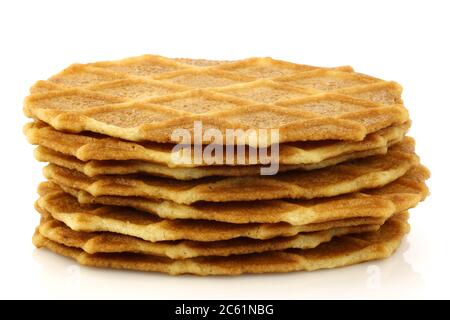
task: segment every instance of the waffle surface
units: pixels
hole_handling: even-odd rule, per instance
[[[362,140],[368,134],[389,126],[402,123],[408,120],[408,114],[401,101],[401,89],[399,85],[346,70],[335,70],[302,65],[265,58],[252,58],[240,61],[201,66],[158,56],[147,55],[118,61],[102,62],[85,65],[77,64],[71,66],[46,81],[39,81],[31,89],[31,94],[25,99],[24,111],[27,116],[44,121],[57,129],[75,132],[90,131],[134,141],[174,142],[171,136],[173,130],[183,128],[192,132],[193,121],[200,120],[205,128],[213,127],[225,134],[225,129],[279,129],[278,140],[248,139],[245,143],[254,146],[264,147],[276,142],[304,141],[333,139],[344,140]]]
[[[205,157],[200,165],[193,162],[189,164],[173,161],[171,154],[174,144],[142,143],[137,143],[121,140],[100,135],[73,134],[57,131],[41,122],[35,122],[25,125],[24,131],[30,143],[42,146],[64,154],[72,156],[82,161],[99,160],[139,160],[163,165],[170,168],[185,167],[206,166]],[[368,135],[363,141],[352,142],[344,141],[312,142],[301,142],[281,144],[279,148],[279,164],[284,165],[302,165],[306,168],[321,167],[320,163],[324,164],[337,163],[343,160],[348,160],[351,154],[365,155],[369,152],[378,153],[385,153],[388,146],[401,140],[409,129],[411,123],[407,122],[403,124],[389,127]],[[239,172],[246,171],[253,172],[256,168],[227,168],[226,172]],[[233,163],[237,164],[235,158]],[[206,169],[212,171],[217,169]],[[171,170],[166,172],[175,172]]]
[[[285,272],[305,270],[311,271],[319,269],[340,267],[371,260],[384,258],[393,254],[400,244],[403,237],[409,230],[407,213],[403,213],[390,218],[378,231],[338,237],[313,249],[292,249],[244,255],[235,255],[228,257],[200,257],[180,260],[134,253],[105,253],[89,254],[80,249],[66,246],[45,237],[37,231],[32,240],[37,247],[45,247],[59,254],[73,258],[83,265],[145,271],[161,272],[171,274],[222,275],[235,275],[245,273]]]
[[[308,199],[333,196],[358,191],[362,189],[379,187],[393,181],[402,176],[410,169],[418,163],[418,158],[414,153],[414,139],[408,138],[390,148],[387,154],[360,159],[313,171],[291,171],[272,176],[262,176],[218,178],[206,178],[198,180],[187,181],[173,180],[155,177],[147,177],[128,175],[89,177],[77,171],[50,164],[44,168],[44,174],[47,179],[58,184],[77,189],[83,190],[95,196],[113,195],[118,196],[136,196],[159,199],[164,199],[184,204],[189,204],[199,201],[211,201],[215,202],[260,200],[290,198],[304,198]]]

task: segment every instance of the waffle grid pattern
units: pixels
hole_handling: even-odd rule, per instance
[[[279,142],[332,139],[361,140],[370,132],[374,132],[390,125],[402,123],[408,120],[408,114],[402,103],[400,86],[393,82],[388,82],[354,72],[349,66],[332,69],[301,65],[267,58],[253,58],[232,62],[216,62],[206,63],[207,60],[190,60],[170,59],[158,56],[147,55],[116,61],[87,64],[74,64],[46,81],[38,81],[31,89],[31,94],[25,100],[25,115],[47,122],[57,129],[78,132],[86,130],[135,141],[146,140],[158,142],[171,142],[171,132],[176,128],[192,129],[192,121],[201,120],[205,127],[214,127],[224,132],[226,128],[247,130],[252,129],[280,129]],[[269,141],[246,141],[250,145],[261,146]]]

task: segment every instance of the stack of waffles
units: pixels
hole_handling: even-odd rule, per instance
[[[25,125],[24,131],[30,143],[36,145],[35,156],[37,160],[50,163],[43,169],[46,180],[37,187],[40,197],[34,205],[42,218],[33,238],[35,245],[75,259],[84,265],[180,274],[185,273],[204,275],[279,272],[333,268],[387,257],[394,253],[409,230],[408,211],[426,197],[428,192],[425,182],[429,174],[414,151],[414,140],[406,135],[410,125],[409,115],[401,100],[401,87],[397,84],[355,72],[351,67],[322,68],[266,58],[253,58],[236,61],[215,61],[200,59],[171,59],[159,56],[146,55],[122,60],[73,65],[45,81],[38,81],[24,102],[24,113],[34,121]]]

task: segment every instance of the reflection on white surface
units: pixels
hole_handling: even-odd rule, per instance
[[[33,258],[41,267],[39,285],[46,290],[49,296],[63,298],[77,297],[82,298],[137,298],[160,299],[187,299],[191,298],[218,299],[262,299],[266,298],[277,299],[339,298],[380,298],[417,296],[418,292],[423,292],[423,279],[404,258],[408,248],[407,239],[391,258],[338,269],[282,274],[249,275],[229,277],[225,276],[203,277],[187,275],[171,276],[159,274],[94,268],[78,266],[73,260],[56,255],[47,250],[37,249],[33,252]]]

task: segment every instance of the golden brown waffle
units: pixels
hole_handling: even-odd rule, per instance
[[[228,257],[202,257],[178,260],[155,256],[132,253],[105,253],[89,254],[80,249],[66,246],[48,239],[36,231],[32,241],[38,247],[45,247],[59,254],[73,258],[83,265],[145,271],[162,272],[172,274],[182,274],[187,273],[199,275],[235,275],[245,273],[285,272],[305,270],[311,271],[319,269],[340,267],[366,261],[388,257],[398,248],[404,235],[408,233],[409,229],[407,212],[393,216],[378,231],[338,237],[329,242],[322,244],[315,248],[306,250],[292,249],[244,255],[235,255]]]
[[[199,164],[190,164],[174,162],[171,155],[174,144],[142,143],[137,143],[120,140],[100,135],[72,134],[57,131],[41,122],[34,122],[26,125],[24,131],[30,143],[40,145],[58,152],[73,156],[82,161],[99,160],[138,160],[160,164],[171,168],[184,167],[205,166],[207,158],[202,158],[203,162]],[[281,144],[279,148],[279,163],[283,165],[302,165],[306,168],[321,167],[325,165],[333,164],[347,160],[353,155],[366,156],[370,154],[385,153],[389,145],[400,141],[409,129],[410,123],[408,122],[403,124],[386,128],[369,135],[362,141],[355,142],[341,141],[315,142],[301,142]],[[227,172],[259,172],[259,168],[253,167],[253,169],[246,168],[227,168]],[[201,171],[194,171],[191,175],[198,175]],[[178,176],[187,176],[182,171]],[[236,157],[233,163],[236,164]],[[167,173],[176,171],[166,171]],[[217,170],[213,168],[208,170]]]
[[[90,131],[134,141],[174,142],[170,134],[176,129],[184,128],[193,133],[193,121],[200,120],[205,128],[217,128],[225,136],[225,129],[279,129],[279,139],[265,139],[249,138],[245,143],[254,146],[263,147],[276,142],[304,141],[333,139],[346,140],[362,140],[368,134],[389,126],[408,121],[408,113],[401,103],[399,85],[348,71],[323,69],[264,58],[256,58],[206,67],[195,66],[158,56],[150,55],[118,61],[97,63],[86,65],[73,65],[46,81],[37,83],[31,90],[32,94],[26,98],[24,108],[26,115],[43,121],[60,130],[67,130],[73,132]],[[329,90],[336,89],[340,90],[354,88],[346,92],[337,93]],[[375,97],[373,101],[357,98],[362,97]],[[368,94],[373,91],[380,90],[385,93]],[[360,86],[365,91],[361,96]]]
[[[47,162],[55,164],[59,166],[78,171],[90,177],[101,175],[117,175],[141,173],[148,174],[152,176],[165,177],[181,180],[190,180],[213,176],[232,177],[253,176],[260,175],[262,166],[258,165],[238,166],[210,166],[187,168],[170,168],[166,166],[149,162],[134,160],[109,160],[104,161],[94,160],[84,162],[73,157],[39,145],[35,150],[34,154],[36,159],[43,162]],[[314,164],[296,165],[280,165],[277,171],[282,172],[293,170],[312,170],[326,167],[349,160],[361,158],[379,154],[383,154],[387,152],[387,147],[357,152],[334,157]]]
[[[87,232],[112,232],[135,237],[152,242],[183,240],[190,240],[204,242],[227,240],[243,237],[247,238],[263,240],[279,237],[286,237],[298,235],[299,233],[321,231],[335,228],[350,227],[366,225],[379,226],[385,222],[383,218],[362,217],[297,226],[293,226],[286,223],[260,224],[233,224],[213,221],[197,220],[164,220],[140,211],[127,208],[100,206],[81,205],[70,195],[62,193],[54,194],[39,198],[35,207],[37,211],[44,215],[50,215],[55,219],[62,222],[73,230]]]
[[[224,178],[207,178],[189,181],[172,180],[158,177],[125,175],[89,177],[77,171],[50,164],[44,168],[44,174],[47,179],[61,185],[86,191],[95,196],[113,195],[118,196],[137,196],[149,198],[164,199],[184,204],[188,204],[200,201],[211,201],[215,202],[261,200],[287,198],[303,198],[310,199],[320,197],[328,197],[358,191],[362,189],[379,187],[393,181],[402,176],[409,170],[418,163],[418,158],[414,153],[414,139],[408,138],[390,148],[387,154],[360,159],[317,170],[307,171],[296,170],[283,173],[273,176],[259,176]]]
[[[149,242],[138,238],[115,233],[101,232],[94,233],[74,231],[61,222],[49,217],[43,217],[38,229],[41,234],[48,239],[70,247],[77,247],[91,254],[98,253],[110,253],[129,252],[163,256],[173,259],[183,259],[201,256],[226,256],[238,254],[245,254],[278,250],[283,250],[291,248],[308,249],[316,247],[322,243],[330,241],[333,237],[379,230],[380,225],[371,225],[337,228],[317,232],[303,233],[290,237],[281,237],[265,240],[258,240],[247,238],[239,238],[228,240],[211,242],[179,241]]]
[[[164,219],[182,219],[211,220],[223,222],[242,224],[247,223],[273,223],[284,222],[294,225],[301,225],[353,218],[368,217],[385,219],[394,213],[406,210],[416,206],[418,202],[424,200],[429,193],[424,181],[429,178],[429,171],[423,166],[419,165],[408,171],[405,175],[383,187],[331,198],[325,198],[309,200],[269,200],[263,201],[241,202],[209,203],[205,202],[189,205],[185,205],[166,200],[157,200],[135,197],[126,197],[108,196],[94,197],[86,192],[62,186],[63,190],[75,197],[81,204],[96,204],[129,207],[156,215]],[[41,183],[38,189],[40,195],[44,196],[49,193],[60,191],[59,187],[50,182]]]

